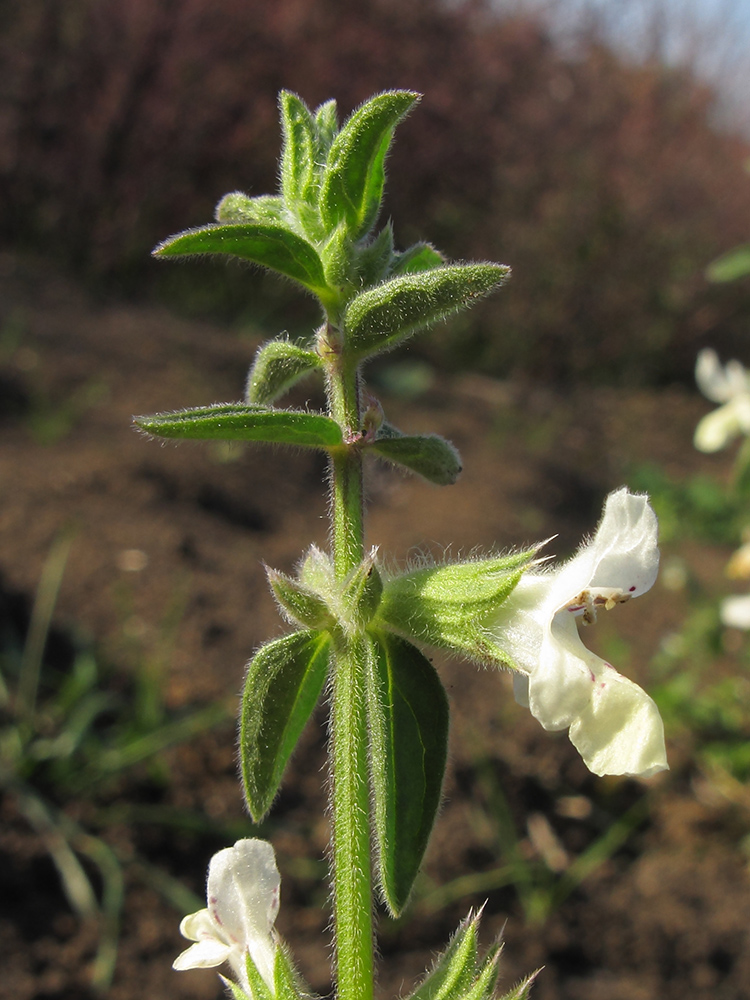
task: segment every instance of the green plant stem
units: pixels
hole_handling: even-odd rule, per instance
[[[336,643],[334,658],[333,704],[331,719],[332,815],[333,819],[332,872],[337,972],[337,1000],[372,1000],[374,973],[370,839],[370,805],[369,801],[365,688],[367,646],[365,639],[345,639],[342,635]],[[363,514],[362,457],[358,447],[348,443],[332,456],[332,539],[336,574],[341,580],[363,559]],[[355,440],[360,424],[359,383],[356,368],[346,369],[339,359],[330,371],[328,381],[330,415],[341,424],[347,442]]]
[[[332,457],[332,526],[334,561],[337,577],[342,579],[363,560],[362,478],[362,459],[358,451],[352,447]]]
[[[362,474],[362,457],[360,449],[354,443],[348,443],[333,453],[331,460],[332,495],[332,533],[334,562],[338,578],[346,576],[363,559],[364,533]],[[360,431],[359,375],[355,367],[348,367],[340,360],[329,373],[328,384],[330,414],[341,426],[346,440],[352,441]]]
[[[337,1000],[372,1000],[374,975],[370,841],[370,814],[363,662],[366,655],[364,644],[347,643],[337,649],[332,714],[332,755],[333,777],[332,801],[333,823],[333,885],[337,970]]]

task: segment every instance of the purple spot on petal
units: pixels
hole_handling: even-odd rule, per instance
[[[632,586],[629,588],[629,592],[631,593],[635,591],[637,589],[636,586]]]

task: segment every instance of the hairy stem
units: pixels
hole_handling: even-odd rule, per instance
[[[341,425],[347,443],[331,457],[332,497],[332,535],[334,560],[337,576],[341,578],[361,562],[364,552],[362,457],[360,450],[352,442],[360,430],[359,376],[356,369],[348,370],[342,364],[329,372],[328,383],[330,414]]]
[[[338,1000],[372,1000],[374,978],[370,818],[365,691],[367,641],[364,636],[357,639],[341,637],[336,644],[331,721],[332,816],[333,820],[332,857],[332,878],[335,925]],[[359,377],[355,367],[347,368],[340,358],[329,369],[328,386],[330,414],[342,425],[346,444],[331,457],[332,503],[331,515],[334,563],[338,579],[345,577],[363,558],[364,530],[363,519],[362,456],[355,443],[360,427]]]
[[[365,641],[337,649],[332,716],[332,755],[333,777],[332,800],[333,822],[333,883],[337,968],[337,1000],[372,1000],[374,975],[370,843],[370,814],[364,686],[364,663],[367,652]]]

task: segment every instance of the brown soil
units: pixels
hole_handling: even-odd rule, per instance
[[[237,398],[259,333],[251,329],[231,332],[145,308],[93,304],[70,284],[38,264],[7,255],[1,258],[0,479],[0,583],[6,608],[26,614],[53,540],[71,522],[77,530],[54,619],[57,631],[82,630],[94,638],[101,657],[115,665],[114,683],[126,684],[136,662],[165,662],[164,697],[170,713],[221,698],[231,706],[241,686],[244,663],[257,643],[284,630],[267,591],[261,562],[289,571],[309,543],[326,544],[324,464],[316,455],[269,449],[223,451],[215,446],[161,446],[133,432],[130,415]],[[412,909],[399,923],[381,921],[382,996],[404,994],[468,910],[485,902],[484,941],[505,930],[504,983],[544,964],[534,995],[540,1000],[673,1000],[726,1000],[750,996],[750,886],[741,845],[749,815],[699,773],[684,743],[671,745],[672,772],[649,783],[592,779],[563,735],[549,736],[513,702],[506,679],[463,663],[438,662],[452,702],[451,756],[445,802]],[[405,429],[442,432],[460,448],[466,470],[458,485],[440,490],[378,466],[369,469],[369,540],[398,561],[419,551],[515,545],[557,533],[552,549],[566,555],[595,524],[604,494],[623,482],[632,461],[654,461],[678,477],[696,469],[724,472],[727,460],[697,457],[690,445],[695,420],[707,407],[677,387],[652,394],[600,390],[563,394],[468,376],[438,379],[416,403],[382,396],[389,419]],[[96,830],[124,859],[136,857],[201,894],[207,860],[230,836],[253,835],[237,786],[233,725],[229,722],[162,754],[159,767],[138,766],[109,787],[62,806],[73,819]],[[12,795],[4,796],[0,837],[0,947],[5,960],[0,995],[16,999],[86,997],[97,928],[73,916],[43,842],[26,824]],[[277,848],[285,894],[279,924],[314,990],[330,991],[325,872],[324,717],[322,709],[304,737],[271,818],[261,830]],[[135,863],[127,866],[126,897],[112,1000],[148,997],[214,998],[222,993],[214,971],[174,974],[169,965],[181,947],[178,916],[151,876]],[[629,672],[646,683],[646,666],[666,633],[680,626],[688,597],[657,586],[652,594],[605,621],[592,641],[629,643]],[[621,842],[565,900],[545,911],[545,892],[559,880],[539,863],[548,833],[564,867],[622,816],[635,816]],[[504,796],[519,833],[518,851],[538,877],[524,892],[492,882],[456,885],[457,878],[493,872],[509,862],[500,847]],[[693,544],[686,556],[697,578],[717,580],[728,553]],[[185,821],[167,825],[139,805],[198,815],[208,828],[195,833]],[[165,653],[165,622],[177,606],[180,625]],[[293,401],[319,403],[316,387],[305,387]],[[456,896],[439,907],[436,890],[450,884]],[[131,549],[146,554],[135,570]]]

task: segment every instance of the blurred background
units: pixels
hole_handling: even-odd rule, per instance
[[[723,572],[746,527],[747,494],[730,453],[700,456],[691,446],[695,422],[710,409],[694,387],[695,357],[703,346],[750,363],[750,279],[712,284],[705,269],[718,256],[750,238],[750,7],[741,0],[215,0],[1,0],[0,13],[0,604],[3,826],[0,835],[0,942],[9,961],[0,995],[37,998],[219,997],[215,972],[171,973],[180,915],[199,906],[210,853],[255,830],[244,815],[235,775],[233,716],[244,663],[254,646],[282,628],[265,587],[261,559],[288,572],[310,541],[325,545],[324,465],[317,457],[208,446],[158,447],[131,432],[130,415],[238,398],[256,345],[283,330],[305,337],[317,323],[316,307],[281,282],[234,263],[153,261],[151,247],[175,231],[208,222],[225,192],[267,193],[277,188],[278,90],[292,89],[312,106],[335,96],[344,115],[377,90],[409,87],[425,98],[396,134],[385,201],[399,248],[427,238],[452,259],[491,259],[512,265],[513,278],[499,294],[368,371],[389,417],[406,430],[442,432],[460,447],[466,472],[458,486],[440,491],[375,466],[370,470],[371,540],[401,561],[417,550],[501,548],[556,534],[554,552],[565,557],[595,525],[605,493],[623,483],[651,493],[661,521],[665,571],[654,593],[585,638],[656,695],[666,721],[673,770],[654,783],[591,780],[563,736],[552,739],[512,703],[507,683],[467,664],[440,664],[455,709],[447,802],[411,912],[397,927],[383,921],[383,997],[404,994],[468,909],[486,900],[486,942],[507,923],[506,984],[541,964],[538,999],[743,998],[749,980],[750,695],[745,634],[720,624],[718,598],[741,587]],[[284,880],[281,925],[315,990],[328,992],[323,765],[326,717],[321,713],[261,834],[274,840]],[[321,405],[320,386],[304,384],[291,403]]]

